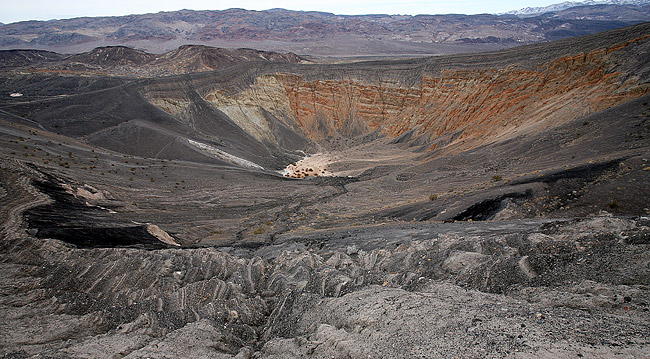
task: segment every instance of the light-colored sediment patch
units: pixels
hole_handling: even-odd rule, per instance
[[[319,153],[307,156],[301,160],[290,164],[283,170],[281,172],[285,177],[302,179],[308,177],[328,177],[335,176],[335,174],[327,169],[327,166],[337,159],[338,161],[338,155],[327,152],[325,153]]]
[[[147,224],[147,232],[158,239],[160,241],[167,244],[175,246],[180,246],[180,244],[175,241],[174,238],[165,231],[161,229],[156,225],[152,224]]]
[[[190,144],[200,150],[222,160],[226,161],[239,166],[260,170],[264,170],[264,168],[252,162],[233,155],[209,145],[189,139],[187,140]]]
[[[345,177],[352,177],[360,175],[365,171],[380,165],[404,165],[412,162],[418,154],[394,145],[387,145],[384,139],[376,142],[354,146],[344,150],[338,151],[322,152],[307,156],[301,160],[290,164],[280,172],[284,177],[304,179],[311,176],[316,177],[326,177],[330,176]]]

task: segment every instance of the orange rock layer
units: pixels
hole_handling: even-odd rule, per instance
[[[396,137],[415,129],[414,136],[424,136],[431,141],[450,132],[459,134],[451,144],[458,150],[464,150],[524,133],[562,124],[628,101],[648,93],[650,89],[649,85],[639,85],[634,79],[621,83],[622,75],[613,71],[610,55],[634,42],[647,41],[646,37],[610,48],[576,56],[563,57],[534,70],[526,70],[515,66],[499,69],[443,70],[439,76],[423,76],[421,83],[416,86],[406,88],[390,82],[376,83],[348,80],[322,80],[307,82],[296,75],[278,75],[284,85],[295,121],[304,133],[317,140],[338,134],[350,135],[367,133],[378,129],[389,136]]]

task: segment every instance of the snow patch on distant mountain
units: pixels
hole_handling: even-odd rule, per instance
[[[587,0],[585,1],[567,1],[543,7],[527,7],[519,10],[515,10],[504,13],[507,14],[511,14],[521,16],[533,16],[549,12],[561,11],[572,7],[590,5],[628,5],[641,6],[650,4],[650,0]]]

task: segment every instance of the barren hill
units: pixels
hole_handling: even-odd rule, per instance
[[[60,54],[38,50],[0,50],[0,58],[6,59],[4,69],[16,71],[86,74],[102,74],[132,77],[150,77],[217,70],[241,63],[248,62],[275,62],[298,63],[305,60],[294,54],[290,53],[283,54],[249,49],[224,49],[198,45],[183,45],[177,49],[163,54],[152,54],[142,51],[122,46],[100,47],[84,53],[67,56]]]
[[[0,52],[0,64],[4,70],[5,69],[19,67],[37,63],[38,64],[57,61],[65,57],[64,55],[59,54],[52,52],[40,50],[7,50]]]
[[[40,68],[52,66],[52,71],[28,71],[22,56],[0,73],[0,216],[3,240],[0,244],[0,315],[0,354],[10,357],[207,357],[211,358],[386,357],[641,357],[649,355],[650,249],[649,193],[650,183],[650,23],[645,23],[597,34],[487,53],[341,64],[290,63],[294,58],[246,50],[233,62],[213,60],[229,51],[187,46],[160,56],[125,48],[103,48],[66,58],[45,54]],[[161,65],[201,71],[162,77],[113,76],[86,71],[89,66],[136,70]]]

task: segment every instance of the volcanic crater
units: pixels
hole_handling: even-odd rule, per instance
[[[641,357],[649,355],[650,205],[648,199],[650,184],[650,23],[592,35],[486,53],[403,60],[329,64],[306,63],[295,56],[260,56],[224,63],[222,51],[184,47],[170,55],[158,56],[126,48],[104,48],[72,58],[50,53],[19,54],[34,60],[5,67],[0,77],[0,151],[0,217],[2,221],[0,354],[14,358],[152,357],[261,358],[314,357]],[[115,58],[95,54],[117,51],[123,61],[106,63]],[[184,55],[201,61],[181,61]]]

